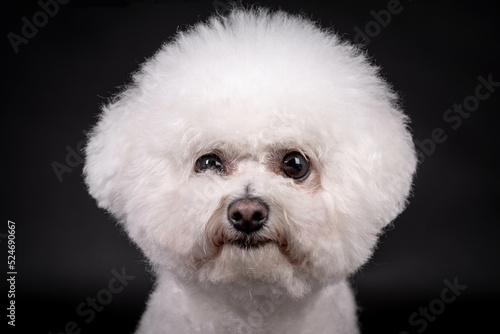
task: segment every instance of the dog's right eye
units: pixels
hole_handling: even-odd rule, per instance
[[[310,172],[310,164],[307,158],[300,153],[296,151],[289,153],[284,157],[283,161],[282,170],[285,175],[298,181],[303,180],[307,178]]]
[[[209,155],[204,155],[197,159],[195,167],[196,174],[210,169],[219,172],[224,172],[224,168],[220,158],[217,155],[213,154],[207,154]]]

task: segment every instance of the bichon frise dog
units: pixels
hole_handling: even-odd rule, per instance
[[[226,16],[216,16],[177,35],[141,67],[130,86],[104,108],[98,123],[90,134],[86,152],[85,176],[89,191],[101,207],[112,213],[149,260],[156,276],[156,285],[136,333],[358,333],[355,300],[346,279],[368,260],[382,231],[405,207],[417,161],[412,139],[395,94],[360,50],[305,18],[261,9],[234,9]]]

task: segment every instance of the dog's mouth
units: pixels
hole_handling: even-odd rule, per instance
[[[281,229],[272,228],[266,225],[257,231],[250,233],[244,233],[228,226],[230,224],[225,224],[225,228],[216,229],[214,237],[212,241],[215,245],[220,247],[228,245],[237,247],[244,250],[251,250],[260,248],[267,245],[274,245],[283,250],[288,248],[288,243],[283,230]]]
[[[267,227],[257,232],[249,234],[238,232],[233,229],[229,228],[227,224],[215,224],[207,231],[212,232],[207,234],[209,243],[214,247],[210,258],[215,259],[219,257],[225,247],[234,247],[240,251],[252,253],[259,251],[267,247],[276,247],[285,258],[293,265],[301,265],[305,258],[303,253],[296,250],[292,251],[288,238],[286,237],[285,230],[277,228],[271,228]]]
[[[211,234],[209,239],[214,246],[219,249],[225,246],[234,246],[240,249],[249,251],[269,245],[274,245],[282,250],[286,250],[288,247],[288,241],[279,233],[271,233],[266,228],[265,230],[249,234],[245,234],[240,232],[236,232],[232,229],[219,228],[221,229],[216,229],[214,234]]]
[[[271,240],[263,239],[261,239],[249,236],[250,237],[245,237],[232,240],[230,240],[226,243],[228,244],[239,247],[241,249],[248,250],[257,249],[263,246],[272,242]]]
[[[251,236],[244,236],[231,239],[220,240],[218,241],[223,241],[215,244],[218,250],[215,256],[215,258],[218,256],[224,247],[229,246],[235,247],[245,252],[250,252],[259,250],[265,247],[272,246],[277,247],[280,251],[290,263],[297,266],[302,264],[304,260],[304,254],[291,251],[289,243],[284,239],[266,238],[268,237],[249,235]]]

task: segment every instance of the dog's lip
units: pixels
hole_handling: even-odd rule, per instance
[[[229,244],[236,246],[242,249],[248,250],[251,249],[256,249],[272,242],[269,240],[261,240],[249,238],[243,238],[241,239],[236,239],[229,242]]]
[[[245,236],[240,236],[233,239],[227,240],[226,239],[225,244],[236,246],[242,249],[248,250],[251,249],[257,249],[266,245],[272,244],[285,250],[289,244],[285,241],[280,242],[279,240],[272,238],[268,238],[258,233],[253,233]]]
[[[279,248],[281,252],[288,260],[292,265],[298,265],[302,264],[304,260],[304,256],[300,254],[294,255],[291,254],[288,242],[281,243],[277,241],[270,239],[247,236],[248,237],[243,237],[224,241],[218,244],[219,250],[224,247],[236,247],[244,251],[250,251],[262,248],[269,245],[273,245]]]

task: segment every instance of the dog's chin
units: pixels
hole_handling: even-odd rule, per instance
[[[226,241],[223,245],[219,245],[217,255],[212,258],[207,260],[199,267],[198,276],[199,281],[210,287],[233,287],[244,290],[267,285],[280,287],[293,296],[298,297],[309,291],[310,283],[299,274],[301,272],[281,246],[274,242],[258,239],[235,239]]]

